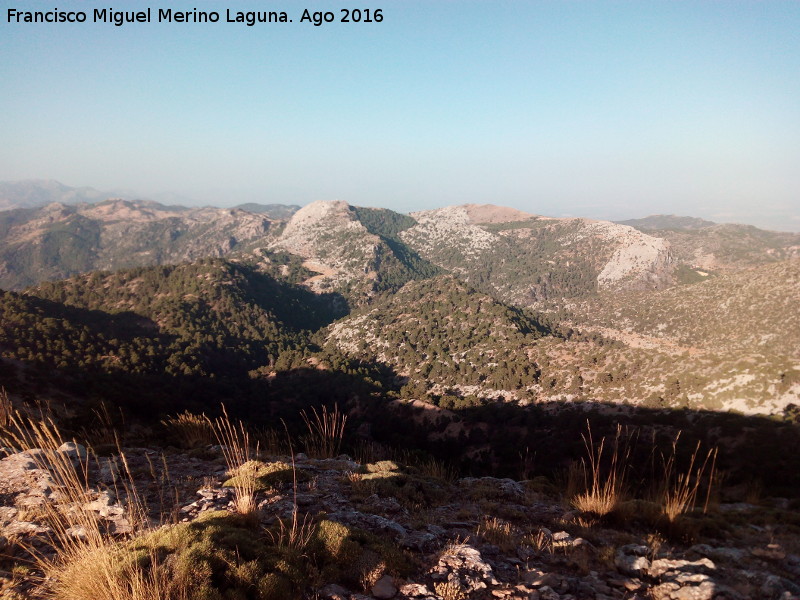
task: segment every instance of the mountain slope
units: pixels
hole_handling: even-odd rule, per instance
[[[794,233],[769,231],[746,225],[728,224],[721,224],[694,230],[650,230],[649,234],[661,237],[669,242],[674,252],[676,263],[683,263],[706,271],[731,270],[772,262],[794,257],[800,257],[800,234]]]
[[[649,358],[639,367],[641,380],[649,379],[656,398],[666,401],[668,394],[675,401],[711,408],[733,409],[745,412],[780,412],[788,405],[800,401],[800,324],[797,309],[800,304],[800,259],[789,260],[726,273],[702,282],[649,293],[634,291],[617,294],[603,293],[595,297],[550,307],[554,312],[581,331],[598,334],[616,340],[619,345],[618,358],[640,354]]]
[[[773,265],[763,273],[739,274],[730,281],[722,277],[694,286],[682,286],[657,292],[631,291],[620,294],[608,292],[567,303],[552,302],[550,318],[529,315],[475,291],[451,276],[410,283],[393,295],[359,310],[327,327],[324,342],[352,357],[391,366],[406,382],[405,395],[438,403],[445,396],[459,405],[497,397],[529,403],[560,405],[566,402],[594,402],[655,408],[732,409],[746,413],[781,413],[791,404],[800,403],[800,362],[795,345],[800,336],[794,306],[798,305],[797,264]],[[740,298],[730,299],[733,289],[742,290]],[[541,323],[560,323],[555,328]]]
[[[628,227],[605,222],[576,219],[551,219],[496,207],[465,205],[444,208],[412,214],[418,224],[400,234],[403,240],[432,263],[457,274],[467,282],[516,305],[526,305],[537,300],[563,296],[571,297],[592,293],[598,289],[612,289],[634,287],[659,287],[668,282],[671,258],[668,244],[664,240],[647,235]]]
[[[653,215],[643,218],[618,221],[619,224],[630,226],[645,232],[656,230],[663,230],[667,229],[678,230],[693,230],[700,229],[715,225],[716,223],[699,218],[693,217],[670,215]]]
[[[142,372],[207,375],[244,375],[249,370],[275,362],[285,349],[305,347],[306,341],[302,330],[316,328],[333,319],[323,300],[301,289],[280,282],[249,267],[218,260],[208,259],[194,264],[140,268],[112,273],[94,273],[59,282],[41,284],[22,295],[7,293],[8,301],[26,306],[13,314],[41,314],[41,318],[11,317],[7,306],[3,313],[3,343],[13,345],[14,338],[26,339],[24,327],[36,329],[35,323],[54,319],[65,322],[63,333],[45,342],[54,346],[51,362],[64,362],[69,356],[78,361],[102,364],[130,372]],[[117,339],[118,353],[93,349],[93,343],[80,341],[85,328],[91,336]],[[33,354],[44,352],[33,336],[27,343],[34,344]],[[59,345],[74,349],[65,356],[57,352]],[[119,324],[121,328],[104,329],[105,325]]]
[[[354,300],[357,304],[377,292],[396,289],[408,281],[428,277],[439,271],[406,246],[397,234],[415,222],[409,217],[384,209],[357,208],[340,201],[332,202],[321,201],[307,205],[294,214],[278,237],[268,247],[274,250],[282,250],[304,257],[306,267],[318,273],[305,282],[310,288],[318,291],[341,290]]]
[[[117,269],[143,265],[174,263],[206,257],[217,257],[227,255],[248,243],[268,235],[272,222],[263,216],[232,209],[167,207],[153,202],[117,200],[108,200],[100,203],[75,205],[53,204],[37,209],[19,209],[0,213],[0,288],[19,289],[40,281],[64,278],[74,274],[97,269]]]
[[[800,256],[800,234],[764,230],[752,226],[735,224],[719,224],[692,217],[679,217],[672,215],[655,215],[649,217],[620,222],[652,235],[669,241],[677,264],[682,264],[696,270],[730,270]]]
[[[244,203],[231,208],[237,209],[252,213],[261,214],[273,220],[287,220],[302,207],[295,205],[272,204]]]
[[[538,369],[525,353],[525,347],[546,329],[531,317],[472,289],[451,276],[441,276],[432,279],[409,283],[394,294],[370,306],[358,310],[329,326],[324,334],[325,343],[332,345],[349,356],[392,366],[402,376],[415,383],[415,389],[422,392],[433,385],[433,393],[441,394],[446,387],[453,386],[486,396],[504,390],[516,390],[537,383]]]
[[[800,305],[800,258],[782,261],[722,274],[692,285],[676,287],[652,293],[633,291],[617,294],[603,293],[596,297],[564,305],[580,322],[654,338],[680,346],[743,352],[756,349],[767,350],[800,358],[800,347],[796,344],[800,336],[800,321],[797,310]]]

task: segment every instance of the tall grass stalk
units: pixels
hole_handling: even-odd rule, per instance
[[[339,410],[338,405],[334,405],[333,411],[329,411],[324,405],[319,412],[313,407],[310,415],[304,410],[300,414],[306,425],[308,433],[303,439],[307,454],[319,458],[332,458],[338,455],[343,437],[347,416]]]
[[[716,460],[718,452],[717,448],[711,449],[705,454],[705,458],[700,461],[702,443],[698,442],[692,454],[686,471],[679,472],[676,466],[677,448],[680,432],[673,441],[670,455],[666,457],[662,456],[664,467],[664,482],[662,494],[662,504],[664,514],[670,523],[674,522],[679,516],[694,509],[696,505],[701,488],[705,481],[706,491],[703,512],[707,512],[711,493],[712,486],[715,476]]]
[[[300,521],[297,497],[297,488],[298,484],[295,458],[291,438],[286,425],[282,420],[292,463],[293,485],[293,505],[291,521],[288,526],[283,518],[278,518],[278,529],[276,533],[269,532],[275,545],[281,548],[288,548],[302,550],[309,544],[316,530],[316,525],[312,518],[306,513]]]
[[[212,444],[216,438],[213,425],[204,413],[199,415],[186,411],[175,416],[171,416],[161,421],[161,423],[177,440],[183,448],[190,449],[201,447],[207,445]]]
[[[621,502],[625,483],[626,467],[630,453],[629,437],[625,438],[622,427],[618,425],[607,466],[604,468],[603,464],[606,447],[605,435],[596,446],[594,442],[590,425],[587,421],[587,433],[582,436],[587,455],[576,468],[570,469],[569,497],[573,507],[583,512],[604,516],[614,511]],[[578,478],[583,479],[579,485]],[[575,491],[577,487],[580,491]]]
[[[207,419],[211,425],[215,436],[222,450],[223,456],[231,476],[238,475],[237,479],[235,505],[237,510],[240,514],[247,515],[254,513],[256,509],[256,492],[257,482],[254,469],[249,469],[247,463],[251,462],[252,454],[249,432],[241,421],[235,424],[230,420],[226,408],[222,406],[223,415],[212,421]]]
[[[56,552],[43,552],[32,546],[27,549],[51,583],[53,596],[61,600],[83,600],[90,598],[97,600],[188,600],[188,582],[170,581],[165,566],[152,558],[150,567],[146,569],[126,558],[118,545],[106,532],[100,516],[89,505],[96,495],[87,485],[91,457],[72,457],[58,450],[64,440],[53,422],[23,418],[16,414],[11,417],[6,442],[21,450],[40,449],[30,455],[38,468],[49,472],[55,484],[51,501],[45,501],[41,507],[44,520],[51,530],[49,543]],[[131,523],[143,526],[148,525],[146,508],[133,483],[133,478],[124,455],[120,452],[127,480],[116,493],[127,510],[126,516]]]

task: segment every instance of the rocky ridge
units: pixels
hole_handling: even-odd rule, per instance
[[[465,205],[412,213],[418,224],[400,234],[402,239],[424,257],[439,266],[458,274],[469,282],[486,281],[503,300],[524,306],[537,298],[556,295],[574,295],[604,289],[661,287],[669,282],[672,259],[668,243],[627,226],[601,221],[547,218],[499,207]],[[562,272],[565,279],[578,281],[552,282],[553,271]],[[507,272],[510,265],[514,269],[513,276]],[[578,276],[568,271],[582,271]]]
[[[58,279],[93,270],[106,270],[148,265],[177,263],[201,258],[224,256],[268,235],[273,221],[263,216],[236,209],[166,207],[158,203],[113,199],[95,204],[50,204],[38,209],[24,209],[0,213],[0,230],[4,234],[0,243],[0,288],[17,289],[45,280]]]
[[[300,256],[307,260],[303,265],[319,274],[306,281],[307,286],[318,291],[334,288],[354,280],[374,278],[378,259],[379,237],[371,234],[355,217],[347,203],[339,201],[318,201],[301,208],[291,218],[279,237],[269,247],[275,250],[284,250]]]

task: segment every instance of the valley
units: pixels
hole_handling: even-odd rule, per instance
[[[325,580],[373,594],[383,575],[417,585],[396,598],[449,598],[435,570],[463,572],[425,554],[446,544],[451,530],[473,541],[452,552],[487,552],[501,576],[480,587],[512,598],[544,597],[548,587],[530,575],[510,573],[519,551],[551,574],[560,598],[577,598],[590,584],[609,592],[592,597],[627,598],[614,577],[629,577],[628,588],[668,599],[673,588],[699,594],[711,585],[733,598],[768,597],[768,576],[788,592],[797,567],[784,554],[766,567],[757,561],[772,543],[722,515],[693,503],[684,516],[666,517],[658,498],[668,455],[681,468],[696,464],[693,452],[714,450],[714,475],[694,472],[697,487],[720,507],[742,505],[747,518],[767,523],[790,548],[800,487],[800,457],[790,450],[800,444],[800,235],[665,216],[625,223],[541,216],[492,205],[452,206],[408,214],[323,200],[301,207],[246,205],[233,209],[168,206],[149,201],[106,199],[89,203],[78,197],[71,203],[21,204],[0,212],[0,414],[7,456],[0,468],[29,463],[14,412],[58,426],[61,436],[87,446],[98,462],[158,453],[179,472],[172,504],[203,537],[203,520],[238,514],[239,479],[245,460],[227,465],[224,448],[254,444],[218,435],[253,435],[262,478],[276,470],[302,474],[300,484],[289,475],[253,492],[266,527],[281,527],[266,507],[275,502],[282,519],[295,518],[298,484],[308,513],[331,512],[333,521],[317,521],[314,535],[331,528],[358,541],[359,554],[385,561],[378,578],[344,573],[342,558],[308,542]],[[602,444],[619,448],[625,430],[625,499],[607,513],[580,507],[576,472],[595,453],[602,472],[612,468]],[[730,587],[714,572],[688,586],[680,570],[650,571],[662,557],[648,533],[670,543],[684,562],[722,556],[713,549],[732,540],[759,574],[756,588],[723,559]],[[271,561],[302,559],[262,549],[270,558],[251,567],[277,587],[258,598],[278,598],[317,585]],[[345,415],[336,454],[318,456],[308,415],[322,408]],[[612,558],[592,549],[563,563],[553,558],[553,527],[616,549]],[[336,527],[378,531],[388,521],[411,566],[371,539]],[[39,497],[18,473],[0,493],[37,504]],[[15,514],[4,527],[36,522],[22,537],[38,540],[49,525]],[[157,485],[142,464],[129,485],[152,495]],[[632,543],[648,547],[648,567],[631,568]],[[109,484],[97,479],[82,502],[93,507]],[[109,496],[101,522],[127,513]],[[577,561],[583,561],[600,575],[574,579]],[[235,576],[216,566],[228,589],[238,589]],[[23,576],[17,589],[37,589]],[[485,510],[501,521],[480,519]],[[424,508],[425,523],[412,517]],[[317,492],[335,494],[333,504]]]

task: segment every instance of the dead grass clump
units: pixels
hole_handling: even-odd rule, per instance
[[[256,509],[256,492],[259,485],[254,471],[250,469],[244,469],[239,472],[242,467],[251,461],[254,453],[251,447],[249,432],[242,422],[233,423],[228,416],[227,412],[223,405],[223,415],[212,421],[207,419],[220,446],[229,472],[233,476],[238,473],[235,484],[235,498],[234,502],[237,512],[243,515],[252,515]]]
[[[445,481],[446,482],[451,483],[455,481],[457,477],[457,473],[455,469],[442,461],[433,458],[420,462],[416,466],[421,475]]]
[[[162,424],[167,430],[176,440],[181,448],[188,449],[194,449],[209,445],[214,443],[216,439],[214,425],[205,414],[197,415],[185,410],[185,412],[178,415],[169,417],[161,421]]]
[[[364,592],[368,593],[383,576],[386,572],[387,566],[385,562],[377,555],[373,552],[365,552],[362,556],[360,563],[357,568],[361,574],[359,583]]]
[[[36,509],[42,511],[40,517],[51,529],[49,544],[57,553],[42,552],[32,547],[28,549],[51,583],[54,595],[60,600],[84,600],[91,597],[100,600],[154,600],[159,597],[168,600],[189,600],[181,582],[170,580],[158,564],[145,570],[127,560],[117,543],[105,534],[105,528],[98,514],[89,507],[94,495],[87,483],[91,457],[75,453],[69,454],[60,450],[63,440],[53,421],[38,421],[13,415],[10,420],[8,439],[14,447],[23,450],[39,449],[29,454],[38,467],[49,472],[55,484],[51,501],[44,502]],[[116,495],[123,499],[128,521],[140,530],[148,524],[146,507],[136,491],[125,457],[120,454],[127,480],[121,482]]]
[[[701,460],[699,440],[690,458],[688,468],[684,471],[679,471],[676,465],[677,445],[680,436],[680,432],[673,442],[670,454],[662,457],[664,476],[661,494],[664,515],[670,523],[674,523],[678,517],[694,509],[702,487],[705,486],[706,492],[703,508],[703,513],[707,513],[711,492],[711,483],[714,479],[717,453],[717,448],[709,450]]]
[[[376,462],[380,460],[386,460],[392,456],[392,450],[387,446],[373,440],[359,440],[354,447],[354,460],[359,463],[363,464]]]
[[[263,453],[271,456],[291,453],[285,435],[281,432],[272,428],[263,428],[255,431],[254,437],[258,446]]]
[[[521,541],[523,545],[529,546],[539,553],[548,552],[549,554],[553,554],[555,549],[551,535],[540,529],[538,531],[530,533],[524,536]]]
[[[514,526],[509,522],[495,517],[484,517],[477,527],[476,534],[482,538],[487,542],[498,546],[502,551],[507,552],[512,551],[517,545],[518,537],[518,532]]]
[[[60,570],[53,586],[53,592],[58,600],[84,600],[88,598],[102,600],[190,600],[194,597],[191,590],[193,580],[185,574],[179,576],[170,569],[164,561],[160,560],[154,549],[149,552],[144,565],[135,560],[117,545],[108,544],[99,548],[86,547],[82,556],[76,556]]]
[[[126,429],[124,425],[124,417],[120,409],[119,420],[121,427],[117,427],[107,404],[103,401],[98,408],[92,409],[92,416],[88,426],[81,428],[80,435],[89,444],[93,447],[97,454],[112,453],[119,449],[123,443],[120,437],[119,431],[124,432]]]
[[[309,514],[304,514],[301,520],[299,513],[295,508],[290,519],[278,518],[275,530],[267,532],[275,546],[279,548],[303,551],[311,540],[315,532],[316,526],[313,519]]]
[[[466,598],[466,594],[458,583],[450,580],[443,582],[438,582],[434,584],[434,590],[437,596],[441,597],[444,600],[462,600]]]
[[[568,496],[573,507],[584,513],[590,513],[602,517],[615,511],[622,500],[625,482],[626,468],[630,453],[630,435],[623,432],[622,426],[618,426],[610,451],[610,456],[606,458],[606,440],[604,436],[596,446],[593,440],[591,429],[587,422],[587,434],[582,435],[588,457],[570,468],[568,484]]]
[[[302,438],[307,455],[317,458],[332,458],[338,455],[343,437],[347,416],[340,411],[336,404],[331,412],[323,405],[319,412],[313,407],[310,415],[305,411],[301,411],[301,416],[306,425],[308,433]]]

